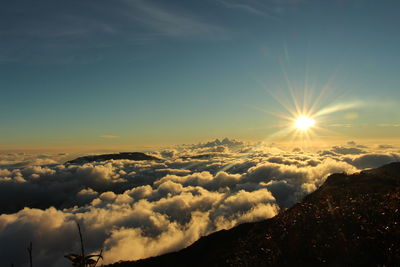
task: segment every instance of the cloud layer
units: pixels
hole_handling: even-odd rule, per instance
[[[202,236],[221,229],[227,229],[244,222],[256,221],[273,217],[281,210],[289,207],[322,184],[329,174],[339,172],[353,173],[361,169],[375,167],[394,161],[399,161],[400,157],[395,148],[387,145],[373,149],[352,142],[316,153],[307,153],[299,149],[288,152],[276,148],[259,146],[256,149],[241,142],[224,139],[203,144],[182,146],[153,153],[163,160],[152,161],[111,160],[80,165],[67,165],[60,163],[65,155],[31,156],[28,165],[25,154],[0,154],[0,212],[0,258],[5,262],[26,266],[26,246],[32,240],[34,247],[34,261],[37,266],[70,266],[63,254],[79,251],[78,236],[75,221],[79,221],[84,229],[84,237],[87,251],[94,252],[103,249],[105,263],[121,260],[131,260],[154,256],[186,247]]]

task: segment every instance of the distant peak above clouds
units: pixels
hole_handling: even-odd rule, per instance
[[[244,145],[244,143],[240,141],[238,141],[234,139],[230,139],[226,137],[221,140],[217,138],[215,140],[204,143],[200,143],[196,146],[201,147],[211,147],[218,146],[222,145],[231,147],[232,146],[240,146]]]
[[[66,162],[66,164],[77,164],[81,165],[85,163],[96,162],[104,161],[109,160],[121,160],[121,159],[138,161],[141,160],[160,160],[159,158],[145,154],[146,153],[136,152],[122,152],[115,154],[111,154],[93,155],[80,157],[70,161]]]

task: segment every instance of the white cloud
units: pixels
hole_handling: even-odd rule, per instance
[[[334,146],[332,149],[333,152],[340,154],[345,154],[343,155],[350,154],[362,154],[366,152],[361,149],[356,147],[350,147]]]
[[[189,146],[183,146],[159,152],[165,160],[159,162],[151,161],[112,160],[76,165],[53,164],[49,165],[19,165],[18,159],[22,161],[51,158],[46,156],[8,155],[2,156],[9,164],[0,168],[0,228],[0,258],[19,266],[27,265],[24,248],[31,240],[34,245],[34,259],[37,266],[70,266],[63,254],[78,251],[79,247],[75,220],[82,223],[88,253],[104,248],[105,262],[149,257],[183,248],[202,236],[221,229],[228,229],[240,223],[260,220],[272,217],[282,208],[289,207],[322,184],[329,174],[340,172],[353,173],[360,169],[372,167],[399,160],[399,155],[395,153],[379,153],[365,147],[362,154],[340,154],[337,148],[314,154],[298,150],[288,152],[268,147],[251,151],[244,143],[227,139]],[[206,152],[213,153],[211,157],[192,159],[188,155],[195,156]],[[344,148],[362,148],[353,142],[349,142]],[[214,153],[221,146],[229,149]]]
[[[370,154],[367,154],[363,155],[353,158],[347,159],[347,161],[356,167],[360,169],[373,168],[379,167],[385,164],[387,164],[393,162],[399,162],[400,160],[400,155],[395,153],[390,153],[386,154],[380,153],[374,153]]]

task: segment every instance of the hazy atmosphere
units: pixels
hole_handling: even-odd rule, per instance
[[[329,175],[336,173],[351,174],[400,160],[400,33],[400,1],[346,0],[321,1],[313,0],[220,0],[186,1],[137,0],[34,1],[23,0],[3,2],[0,9],[0,184],[0,265],[30,266],[26,248],[32,241],[35,266],[72,266],[64,255],[71,252],[79,253],[80,246],[76,222],[81,224],[87,253],[102,253],[102,264],[141,259],[183,249],[203,236],[244,223],[269,219],[291,207],[321,186]],[[149,159],[112,158],[91,160],[80,157],[121,152],[140,152]]]

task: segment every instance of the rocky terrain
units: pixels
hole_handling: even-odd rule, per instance
[[[286,210],[271,219],[259,222],[243,224],[230,230],[223,230],[202,238],[190,246],[180,251],[134,262],[121,262],[110,265],[114,267],[147,266],[303,266],[400,266],[400,163],[392,163],[379,168],[365,171],[353,175],[339,174],[332,174],[319,189],[304,198],[301,202]]]

